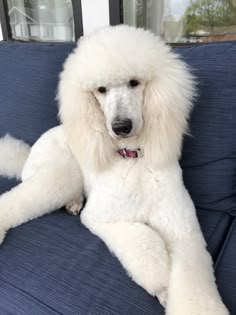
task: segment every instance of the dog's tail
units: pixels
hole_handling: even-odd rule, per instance
[[[0,138],[0,175],[5,176],[11,178],[13,177],[20,178],[22,173],[23,167],[29,155],[31,149],[29,145],[24,142],[20,140],[16,139],[9,135],[7,135],[2,138]]]

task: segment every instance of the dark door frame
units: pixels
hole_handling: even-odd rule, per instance
[[[123,0],[109,0],[109,11],[110,25],[117,25],[123,23]]]

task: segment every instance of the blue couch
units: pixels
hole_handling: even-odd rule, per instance
[[[108,250],[101,240],[90,233],[80,222],[80,218],[69,215],[63,209],[23,225],[10,231],[0,249],[0,314],[28,315],[55,314],[79,314],[104,315],[108,314],[163,315],[163,310],[157,300],[149,295],[129,278],[118,261]],[[233,315],[236,314],[236,150],[236,41],[180,48],[176,49],[191,67],[198,79],[199,96],[196,100],[190,123],[191,136],[185,138],[181,163],[184,170],[185,183],[195,203],[203,232],[214,260],[218,286],[224,301]],[[75,44],[15,43],[0,42],[0,137],[7,133],[33,144],[44,131],[58,124],[56,94],[58,75],[62,68],[63,62]],[[15,180],[0,178],[0,192],[4,192],[16,184]]]

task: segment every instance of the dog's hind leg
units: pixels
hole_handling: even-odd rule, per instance
[[[157,296],[161,304],[165,307],[167,300],[167,294],[166,296],[169,280],[169,273],[170,263],[168,253],[164,243],[160,235],[148,226],[142,223],[123,222],[111,223],[96,223],[86,216],[86,207],[81,215],[82,223],[90,229],[90,231],[98,236],[105,242],[108,247],[117,257],[133,280],[153,296]]]
[[[55,210],[74,200],[78,200],[82,192],[82,185],[83,185],[81,172],[79,166],[70,151],[62,141],[63,137],[60,129],[56,129],[51,131],[35,144],[23,170],[23,182],[9,191],[0,196],[0,243],[3,241],[6,231],[21,224]]]
[[[55,210],[63,206],[67,203],[76,198],[81,194],[81,184],[79,174],[71,173],[67,166],[66,170],[56,168],[44,169],[40,170],[34,175],[0,197],[0,243],[1,243],[7,230],[33,219]]]

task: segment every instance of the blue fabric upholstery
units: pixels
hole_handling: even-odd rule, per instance
[[[129,278],[120,264],[115,257],[111,255],[101,240],[91,234],[85,227],[81,225],[79,217],[72,216],[63,211],[59,211],[51,215],[40,218],[10,231],[5,242],[1,247],[0,264],[0,314],[4,315],[3,311],[7,311],[6,314],[22,314],[26,315],[51,314],[64,314],[68,315],[77,314],[85,315],[89,314],[94,315],[98,314],[163,315],[162,309],[157,300],[149,295]]]
[[[80,224],[79,217],[70,216],[61,210],[55,213],[33,221],[10,231],[5,242],[0,249],[0,314],[14,314],[35,315],[46,314],[153,314],[162,315],[163,311],[157,300],[151,297],[128,277],[116,258],[112,256],[104,244]],[[232,313],[236,314],[235,294],[236,275],[235,271],[236,253],[234,249],[236,227],[233,222],[236,211],[236,158],[235,124],[236,118],[236,43],[213,44],[176,49],[191,66],[198,79],[199,95],[191,118],[190,129],[192,136],[186,136],[183,151],[182,166],[184,170],[184,180],[198,210],[198,217],[210,251],[217,262],[217,280],[222,294]],[[0,43],[0,136],[9,133],[32,144],[44,131],[57,124],[56,85],[63,61],[75,44],[50,44]],[[16,184],[15,180],[0,179],[0,192],[4,192]]]
[[[3,177],[0,176],[0,193],[3,193],[9,191],[12,187],[16,186],[19,182],[19,181],[15,179],[11,179]]]
[[[191,67],[197,78],[199,96],[195,105],[190,123],[190,129],[191,137],[186,137],[183,150],[182,166],[184,170],[184,179],[197,208],[200,209],[222,211],[230,212],[236,209],[236,169],[235,165],[236,153],[236,66],[235,57],[236,59],[236,42],[230,42],[221,44],[217,43],[194,47],[178,49],[183,57]]]
[[[215,262],[217,258],[226,237],[229,229],[233,220],[233,219],[230,215],[216,211],[211,211],[210,214],[208,210],[202,210],[198,209],[197,211],[197,215],[202,229],[203,234],[208,245],[208,249],[210,252]]]
[[[32,144],[38,139],[41,134],[50,128],[58,124],[57,115],[58,110],[57,107],[56,96],[58,76],[62,68],[63,62],[74,46],[74,44],[14,43],[10,43],[0,42],[0,107],[1,111],[0,122],[0,136],[4,135],[8,133],[29,143]]]
[[[236,219],[234,219],[228,232],[226,240],[219,255],[218,259],[216,263],[216,275],[218,280],[219,288],[220,292],[232,315],[236,314],[236,298],[235,300],[236,294]]]

